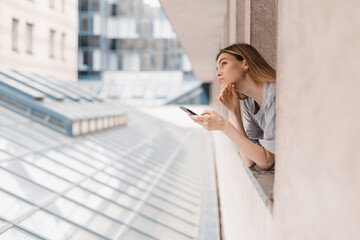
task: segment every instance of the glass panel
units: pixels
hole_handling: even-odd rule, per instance
[[[126,240],[151,240],[155,238],[148,237],[140,233],[135,231],[135,230],[130,229],[124,238]]]
[[[182,200],[175,196],[169,193],[164,192],[158,189],[155,189],[153,192],[153,194],[169,201],[170,202],[174,203],[190,211],[195,212],[199,210],[197,206],[186,201]]]
[[[105,152],[98,152],[94,149],[90,148],[86,146],[77,144],[77,145],[74,146],[74,150],[75,149],[84,154],[90,155],[91,157],[96,159],[97,160],[107,163],[111,163],[113,160],[108,157],[103,153]]]
[[[46,201],[51,197],[54,195],[54,194],[40,187],[21,178],[7,172],[2,169],[0,169],[0,187],[14,194],[30,201],[36,204],[40,204],[45,201]]]
[[[66,196],[70,197],[70,198],[87,206],[93,209],[95,209],[115,219],[117,219],[125,223],[132,212],[132,211],[126,209],[111,202],[107,200],[85,191],[79,188],[75,188],[66,194]]]
[[[5,108],[1,107],[0,106],[1,118],[1,123],[3,124],[19,122],[24,122],[28,123],[29,121],[30,120],[21,115],[11,111]]]
[[[107,184],[114,188],[125,192],[129,192],[130,189],[135,187],[130,185],[127,183],[125,183],[118,179],[107,175],[103,173],[99,173],[94,176],[95,179],[99,180],[99,181]],[[131,195],[140,198],[144,193],[145,195],[145,191],[140,189],[135,188],[137,191],[131,190],[133,194]],[[137,195],[132,195],[135,194]]]
[[[145,215],[162,223],[173,228],[190,236],[194,239],[197,237],[197,233],[199,230],[197,227],[187,222],[163,212],[149,206],[144,206],[141,212]]]
[[[71,186],[71,184],[67,182],[44,171],[32,166],[31,165],[19,160],[13,160],[11,161],[1,162],[0,165],[6,168],[35,182],[41,185],[58,192],[62,192],[63,191]]]
[[[140,229],[146,233],[151,235],[159,239],[173,239],[180,240],[184,239],[189,240],[187,239],[191,238],[184,235],[173,230],[158,224],[145,218],[141,216],[138,216],[136,220],[133,222],[133,226],[139,229]]]
[[[17,132],[18,132],[22,133],[20,134],[27,133],[27,135],[32,137],[32,138],[36,139],[46,145],[52,145],[59,144],[59,139],[53,139],[51,135],[47,135],[47,134],[41,131],[36,127],[32,125],[27,125],[21,126],[23,125],[17,125],[16,128]]]
[[[61,239],[63,240],[74,239],[98,240],[99,237],[88,232],[65,221],[61,219],[46,212],[39,210],[28,218],[21,222],[21,225],[27,228],[40,235],[44,236],[48,239]]]
[[[63,154],[61,152],[50,150],[45,153],[45,155],[52,159],[64,164],[71,168],[81,172],[87,175],[91,175],[97,170],[93,168],[88,166],[77,160],[70,158],[70,157]]]
[[[89,0],[81,0],[81,2],[80,7],[81,11],[88,11],[88,8]]]
[[[23,215],[27,212],[32,208],[32,206],[21,200],[1,191],[0,192],[0,197],[1,201],[0,208],[0,216],[1,216],[7,219],[7,220],[14,221],[18,218]]]
[[[132,176],[122,171],[120,171],[116,169],[113,167],[109,167],[105,169],[105,173],[106,172],[123,180],[123,179],[130,184],[134,185],[142,189],[146,189],[146,188],[150,187],[150,184],[145,182],[138,178]]]
[[[82,142],[86,148],[90,148],[97,152],[97,153],[101,154],[105,154],[111,158],[111,159],[115,159],[119,158],[119,155],[115,153],[111,150],[96,143],[97,142],[89,141],[86,141]]]
[[[64,147],[66,148],[62,148],[61,151],[62,152],[66,153],[66,155],[69,155],[76,159],[77,159],[85,163],[87,163],[94,167],[94,168],[99,169],[105,166],[106,165],[98,161],[91,158],[91,157],[84,154],[69,147]]]
[[[0,228],[1,228],[7,224],[3,221],[1,220],[0,220]],[[0,234],[0,238],[1,240],[1,236]]]
[[[174,214],[190,222],[194,223],[194,224],[199,222],[199,217],[197,214],[190,212],[175,205],[170,202],[167,202],[159,198],[152,196],[150,196],[147,202],[158,207]]]
[[[33,151],[37,151],[44,148],[46,145],[34,140],[35,138],[28,137],[23,134],[21,134],[7,127],[2,127],[1,126],[0,131],[3,136],[7,136],[10,140],[14,140],[14,142],[16,142],[20,143]]]
[[[16,144],[12,142],[7,139],[0,136],[0,150],[4,151],[16,156],[19,156],[29,152],[31,151],[27,149]]]
[[[10,158],[11,156],[8,154],[0,150],[0,161],[6,159]]]
[[[8,239],[15,240],[25,240],[40,239],[27,233],[15,227],[13,227],[4,232],[5,233],[0,234],[0,240],[10,240]]]
[[[68,141],[68,137],[56,131],[50,130],[48,128],[33,121],[34,122],[28,122],[30,123],[26,124],[26,127],[47,136],[48,141],[47,141],[48,143],[53,142],[57,143],[65,141]]]
[[[72,182],[77,182],[84,178],[85,176],[78,173],[55,162],[47,158],[37,154],[31,154],[23,158],[25,159],[25,160],[34,164],[40,167],[66,179]]]
[[[159,182],[157,186],[158,187],[160,191],[164,191],[169,192],[174,195],[180,198],[195,204],[200,204],[200,199],[196,197],[194,196],[197,196],[193,194],[186,189],[186,187],[182,186],[179,184],[173,183],[175,184],[168,184],[161,182]]]
[[[93,4],[92,9],[94,11],[99,11],[100,7],[99,2],[99,0],[93,0]]]
[[[121,193],[112,189],[111,188],[96,182],[90,179],[81,184],[81,186],[86,188],[104,197],[104,198],[111,199],[122,205],[126,206],[132,209],[134,209],[139,202],[139,200],[137,200]],[[128,193],[132,196],[134,196],[137,192],[132,193],[132,188],[129,188]]]
[[[86,227],[107,237],[112,239],[122,230],[123,226],[122,224],[116,222],[102,216],[81,206],[67,200],[63,198],[58,198],[55,202],[51,204],[48,208],[58,214],[76,223]]]

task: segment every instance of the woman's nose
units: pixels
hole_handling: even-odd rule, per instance
[[[221,76],[221,73],[220,68],[218,71],[217,69],[216,76],[219,76],[217,77]]]

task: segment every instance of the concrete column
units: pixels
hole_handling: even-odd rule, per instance
[[[277,44],[277,0],[251,0],[251,31],[250,42],[262,55],[269,64],[274,68],[276,68]]]

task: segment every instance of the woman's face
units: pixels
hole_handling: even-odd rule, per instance
[[[223,88],[229,84],[234,84],[240,80],[244,78],[244,74],[243,69],[244,61],[239,61],[232,55],[228,53],[224,52],[219,57],[217,61],[217,69],[216,76],[218,77],[219,83],[221,86],[221,88]]]

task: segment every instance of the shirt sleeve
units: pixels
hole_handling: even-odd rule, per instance
[[[259,139],[262,138],[263,133],[262,130],[256,122],[251,116],[250,112],[252,111],[250,104],[245,100],[243,103],[243,108],[244,122],[245,132],[250,141],[251,141],[261,146]]]
[[[275,115],[276,97],[274,96],[269,103],[269,104],[265,110],[265,124],[263,138],[259,140],[260,144],[267,150],[272,153],[275,154]]]

